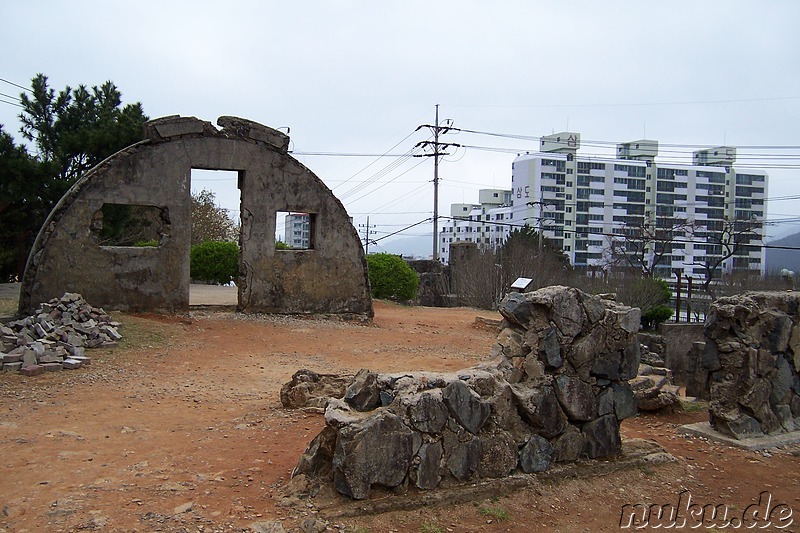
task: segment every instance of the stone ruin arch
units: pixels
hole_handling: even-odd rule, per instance
[[[38,303],[76,291],[95,305],[122,310],[158,310],[172,312],[189,308],[189,272],[191,184],[191,169],[238,171],[238,187],[241,193],[241,227],[237,310],[247,312],[332,314],[371,318],[373,313],[365,258],[357,232],[340,202],[318,177],[288,153],[289,137],[279,131],[245,119],[225,116],[218,119],[219,130],[209,122],[192,117],[169,116],[145,123],[145,139],[118,152],[84,175],[61,199],[40,230],[28,260],[20,296],[20,312],[30,312]],[[105,204],[135,206],[149,212],[156,230],[157,247],[102,246],[97,237]],[[306,250],[275,250],[276,215],[279,211],[309,213],[313,248]]]

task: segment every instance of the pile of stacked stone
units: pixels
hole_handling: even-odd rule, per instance
[[[666,349],[663,337],[653,334],[645,334],[639,333],[641,360],[637,376],[629,382],[635,394],[638,411],[658,411],[675,409],[680,403],[679,387],[674,384],[671,370],[665,367],[663,355]]]
[[[87,303],[78,293],[66,293],[61,298],[53,299],[39,306],[33,315],[0,325],[0,356],[3,371],[17,371],[27,376],[34,376],[49,371],[59,371],[65,369],[76,369],[89,364],[91,360],[85,353],[85,348],[114,347],[122,337],[118,330],[120,323],[116,322],[101,308],[96,308]]]
[[[627,381],[637,374],[640,356],[637,334],[641,311],[570,288],[555,286],[524,294],[510,293],[499,307],[504,319],[494,352],[497,357],[493,362],[454,373],[378,374],[362,369],[351,382],[342,399],[330,399],[325,410],[326,427],[313,439],[293,473],[331,482],[339,492],[355,499],[367,498],[373,485],[388,487],[411,485],[424,489],[487,478],[498,478],[517,472],[543,472],[558,462],[613,456],[621,452],[620,421],[636,413],[635,397]]]
[[[792,431],[800,428],[800,293],[788,292],[750,292],[739,295],[721,298],[714,302],[707,317],[704,329],[706,339],[701,364],[709,370],[710,393],[709,413],[711,426],[721,433],[738,439]]]

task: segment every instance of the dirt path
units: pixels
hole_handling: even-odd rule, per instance
[[[485,359],[496,334],[474,326],[475,310],[403,307],[377,302],[373,326],[308,319],[242,317],[229,313],[196,312],[188,316],[123,315],[125,343],[113,351],[94,352],[91,367],[27,378],[11,373],[0,373],[0,456],[5,464],[0,482],[0,531],[66,531],[97,527],[112,531],[232,531],[259,521],[280,520],[288,527],[300,524],[307,513],[277,505],[283,487],[302,450],[323,425],[321,415],[283,410],[277,397],[280,387],[299,367],[324,372],[354,372],[363,367],[380,371],[455,370]],[[675,424],[705,418],[703,412],[679,416],[641,417],[623,423],[625,436],[654,438],[681,460],[673,465],[610,474],[594,481],[572,480],[483,501],[333,521],[330,526],[349,531],[545,531],[609,531],[617,529],[622,504],[676,502],[680,491],[688,488],[697,502],[722,502],[743,510],[765,489],[794,508],[800,525],[800,459],[795,448],[761,455],[674,436]]]

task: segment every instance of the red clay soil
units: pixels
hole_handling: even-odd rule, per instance
[[[286,529],[300,525],[315,509],[278,506],[291,471],[308,442],[323,427],[322,415],[283,409],[277,392],[298,368],[351,374],[363,367],[378,371],[457,370],[487,359],[496,332],[475,325],[475,316],[495,317],[490,313],[473,310],[406,307],[377,302],[373,325],[278,317],[243,317],[228,313],[198,312],[188,316],[120,315],[125,339],[118,349],[91,352],[92,366],[27,378],[14,373],[0,373],[0,454],[4,466],[0,484],[0,531],[73,531],[98,528],[109,531],[246,531],[255,522],[280,521]],[[567,479],[481,500],[327,521],[330,529],[347,531],[617,531],[623,504],[677,504],[680,493],[688,489],[695,503],[723,504],[738,515],[765,490],[772,494],[772,507],[781,502],[793,509],[793,523],[786,530],[800,530],[800,447],[790,447],[765,453],[743,451],[702,440],[675,436],[676,425],[706,419],[705,411],[667,415],[645,415],[623,422],[623,436],[653,439],[679,460],[673,463],[618,471],[598,477]]]

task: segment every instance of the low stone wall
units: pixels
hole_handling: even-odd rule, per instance
[[[753,437],[800,429],[800,298],[800,293],[751,292],[736,296],[721,298],[713,303],[705,325],[706,342],[699,361],[709,371],[710,389],[710,423],[717,431],[735,438]]]
[[[423,490],[483,478],[499,478],[518,470],[527,473],[545,471],[555,462],[612,456],[621,452],[619,421],[636,413],[635,395],[626,381],[637,374],[640,355],[636,334],[640,321],[640,311],[566,287],[548,287],[531,293],[507,295],[499,307],[505,321],[490,363],[455,373],[376,374],[367,370],[359,371],[341,399],[330,400],[325,411],[326,426],[311,443],[293,473],[332,481],[337,491],[356,499],[368,498],[373,484],[391,488],[409,484]]]

